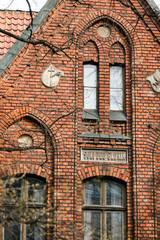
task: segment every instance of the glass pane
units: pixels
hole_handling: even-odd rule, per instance
[[[5,224],[4,229],[4,240],[20,240],[20,224],[15,222],[12,222],[8,224]]]
[[[115,89],[120,88],[121,90],[122,86],[122,78],[123,80],[122,71],[122,67],[118,66],[110,66],[110,88],[112,88],[110,89],[115,88]]]
[[[87,87],[96,87],[97,85],[97,66],[88,64],[84,65],[84,86]]]
[[[109,181],[107,181],[106,186],[106,205],[119,206],[123,206],[122,199],[122,185],[118,183]]]
[[[10,178],[6,180],[5,185],[4,196],[3,196],[5,199],[5,195],[8,199],[7,200],[11,199],[14,200],[19,199],[21,197],[22,191],[21,192],[22,188],[22,179],[20,178],[12,177],[14,178]]]
[[[44,182],[38,179],[31,178],[27,178],[28,184],[28,198],[30,202],[44,203],[45,190],[45,186]]]
[[[94,88],[86,88],[85,86],[84,91],[84,108],[87,109],[95,109],[97,108],[96,104],[97,106],[97,101],[96,97],[97,99],[96,94],[97,96],[96,90],[98,89]]]
[[[122,89],[110,89],[110,110],[121,111],[123,110],[123,93]]]
[[[85,186],[85,205],[100,205],[101,203],[101,186],[100,182],[88,182],[90,183],[86,183]]]
[[[122,240],[124,239],[123,228],[123,213],[121,212],[106,212],[106,230],[107,240]]]
[[[101,238],[101,212],[95,211],[85,211],[85,229],[84,240],[100,240]]]
[[[28,225],[27,224],[26,231],[26,239],[29,240],[43,240],[43,231],[41,227],[40,226]]]

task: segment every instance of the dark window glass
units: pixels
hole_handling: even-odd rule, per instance
[[[108,181],[107,180],[106,187],[106,203],[107,205],[122,206],[122,185],[116,182]]]
[[[22,194],[22,179],[20,178],[13,178],[15,177],[7,179],[5,185],[5,189],[4,193],[10,200],[21,198]]]
[[[41,227],[39,226],[31,225],[27,225],[26,232],[26,239],[29,240],[43,240],[43,231]]]
[[[86,183],[85,186],[85,204],[88,205],[100,205],[101,203],[101,183],[99,182],[88,182],[90,183]]]
[[[106,225],[107,235],[106,233],[107,239],[119,240],[123,240],[124,239],[123,234],[123,216],[122,212],[118,212],[119,211],[115,212],[106,212]]]
[[[33,178],[27,178],[28,184],[28,198],[29,202],[45,203],[44,202],[44,182]]]
[[[87,240],[91,240],[89,239],[96,240],[100,240],[101,238],[101,212],[95,211],[85,211],[85,238],[83,239]]]
[[[20,240],[20,224],[15,221],[14,222],[10,221],[10,223],[6,224],[5,223],[4,230],[4,239],[7,240]]]
[[[44,233],[42,229],[44,221],[45,216],[43,216],[43,210],[45,206],[45,182],[39,179],[27,176],[16,177],[10,178],[5,181],[3,192],[4,192],[4,199],[3,203],[5,211],[5,221],[8,223],[4,225],[4,240],[44,240]],[[9,199],[9,201],[5,201],[5,199]],[[30,223],[26,225],[25,223]]]

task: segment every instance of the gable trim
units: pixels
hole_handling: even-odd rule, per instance
[[[8,67],[10,65],[17,55],[22,49],[26,43],[18,40],[16,40],[16,41],[5,55],[0,62],[0,77]],[[59,1],[60,0],[48,0],[47,2],[42,8],[37,15],[33,20],[32,33],[33,34],[37,31],[45,19],[53,9],[55,6]],[[30,36],[30,24],[24,31],[21,35],[20,37],[26,39],[24,40],[28,40]]]

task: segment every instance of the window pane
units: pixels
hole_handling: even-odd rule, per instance
[[[10,178],[6,180],[5,185],[5,186],[4,198],[5,196],[9,198],[10,199],[6,199],[8,200],[11,199],[16,201],[16,199],[18,199],[22,196],[21,193],[22,195],[21,189],[22,191],[22,179],[20,178],[12,177],[14,178]]]
[[[97,100],[96,97],[96,88],[84,88],[84,108],[87,109],[96,109]]]
[[[40,226],[28,225],[27,224],[26,231],[26,239],[29,240],[43,240],[43,232],[41,227]]]
[[[86,64],[85,66],[84,64],[84,86],[87,87],[96,87],[97,85],[97,66],[95,65]]]
[[[110,110],[121,111],[123,110],[123,93],[122,89],[110,89]]]
[[[107,240],[109,239],[110,240],[123,240],[124,238],[123,231],[124,233],[123,228],[123,213],[121,212],[106,212],[106,230]]]
[[[89,182],[91,183],[86,183],[85,186],[85,205],[100,205],[101,203],[101,183],[99,182]]]
[[[116,206],[120,206],[124,205],[122,203],[122,188],[121,184],[115,182],[107,181],[106,186],[106,204],[109,205]]]
[[[110,66],[110,110],[121,111],[123,110],[123,70],[122,72],[123,68],[120,66]]]
[[[118,88],[122,88],[122,78],[123,80],[122,71],[122,67],[118,66],[110,66],[110,88],[113,89],[111,88],[116,88],[116,89]]]
[[[100,240],[101,238],[101,212],[95,211],[85,211],[85,233],[84,240]]]
[[[5,224],[4,229],[4,240],[20,240],[20,224],[15,222],[12,222],[8,224]]]
[[[45,190],[44,187],[45,186],[43,181],[42,181],[38,179],[31,178],[27,178],[28,184],[28,198],[30,202],[44,203]]]

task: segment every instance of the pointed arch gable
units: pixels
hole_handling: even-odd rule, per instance
[[[58,144],[59,147],[62,142],[63,142],[61,136],[58,132],[56,127],[53,123],[50,118],[38,110],[32,107],[31,107],[27,106],[29,107],[24,107],[16,109],[8,114],[5,115],[0,121],[0,136],[3,134],[6,129],[17,121],[24,117],[28,117],[27,116],[32,118],[38,122],[40,124],[47,130],[51,137],[53,141]]]
[[[139,52],[137,52],[137,57],[141,55],[141,44],[139,39],[132,25],[125,19],[116,13],[110,10],[105,10],[103,11],[96,11],[89,14],[84,18],[79,23],[75,29],[75,35],[77,38],[77,43],[78,43],[85,30],[91,26],[97,21],[104,19],[107,19],[117,24],[123,31],[128,38],[132,50],[137,49],[139,49]]]

